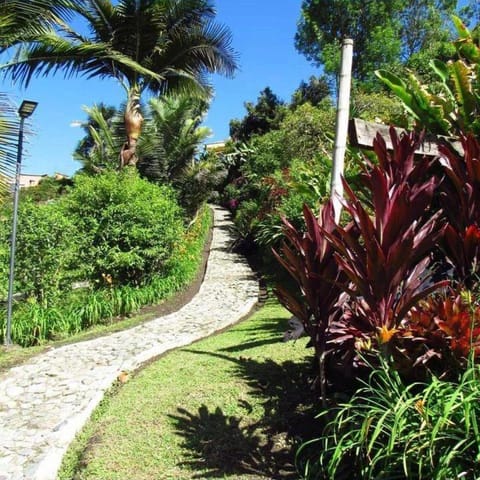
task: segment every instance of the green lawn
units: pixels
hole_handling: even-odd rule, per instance
[[[289,314],[271,299],[265,307],[248,319],[223,333],[167,354],[135,374],[123,385],[114,387],[97,410],[66,456],[60,479],[103,479],[168,480],[223,478],[229,479],[298,478],[293,469],[294,447],[300,438],[312,428],[312,394],[308,384],[311,372],[310,351],[305,348],[306,339],[292,343],[282,343],[282,336]]]

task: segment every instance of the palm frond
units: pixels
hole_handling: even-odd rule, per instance
[[[31,40],[42,34],[48,29],[68,21],[72,17],[72,13],[71,9],[75,2],[68,0],[4,0],[2,3],[2,11],[0,15],[0,52],[22,42]]]
[[[0,93],[0,198],[8,194],[9,187],[6,179],[14,175],[17,156],[19,123],[17,114],[13,105],[6,94]]]

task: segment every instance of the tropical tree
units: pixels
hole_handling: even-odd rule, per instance
[[[151,98],[148,105],[149,114],[146,118],[144,133],[138,147],[140,160],[138,166],[140,173],[151,180],[162,183],[174,182],[180,178],[186,167],[192,163],[199,145],[211,134],[211,130],[207,127],[200,125],[203,119],[203,115],[208,105],[206,102],[187,95],[165,95],[159,98]]]
[[[121,113],[114,107],[101,103],[92,107],[82,107],[87,114],[87,120],[79,124],[86,134],[78,143],[73,155],[74,159],[82,164],[82,171],[89,174],[97,173],[106,168],[116,168],[118,162],[114,161],[122,145],[122,136],[124,130],[121,126]]]
[[[215,10],[210,0],[121,0],[115,3],[111,0],[80,0],[75,2],[68,2],[66,13],[63,20],[57,19],[55,27],[47,26],[45,32],[32,32],[27,29],[9,40],[9,45],[19,47],[9,62],[1,67],[7,77],[25,86],[29,84],[33,76],[44,75],[62,70],[66,76],[81,74],[88,77],[113,78],[119,82],[125,90],[127,101],[124,115],[126,139],[120,153],[120,167],[137,164],[136,146],[142,130],[143,118],[140,101],[143,94],[148,91],[158,95],[173,90],[187,91],[198,96],[208,96],[210,92],[206,75],[214,72],[231,76],[237,67],[236,56],[231,46],[231,37],[229,29],[215,22]],[[68,20],[76,17],[82,19],[88,27],[88,34],[79,33]],[[53,0],[49,2],[53,11],[66,1]]]
[[[435,56],[437,51],[450,35],[446,20],[457,6],[457,0],[381,0],[377,1],[351,0],[303,0],[301,15],[296,36],[296,48],[310,60],[324,67],[325,73],[334,78],[339,69],[341,39],[348,36],[354,40],[353,75],[355,79],[372,87],[373,71],[379,68],[393,68],[408,63],[409,59],[420,51],[427,49],[430,55]]]
[[[272,91],[270,87],[267,87],[261,91],[256,103],[246,102],[244,105],[247,111],[246,115],[242,120],[236,119],[230,121],[230,135],[233,140],[240,142],[246,142],[255,134],[262,135],[271,130],[278,129],[285,113],[284,102]]]
[[[294,109],[308,101],[313,106],[317,106],[326,98],[330,96],[330,89],[327,77],[323,75],[318,77],[314,76],[310,76],[308,83],[302,80],[297,90],[293,93],[290,108]]]

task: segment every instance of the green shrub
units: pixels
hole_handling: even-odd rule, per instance
[[[12,322],[12,338],[14,342],[23,346],[29,346],[41,343],[47,340],[62,338],[75,334],[94,325],[109,323],[116,317],[129,314],[144,306],[158,303],[187,285],[197,274],[203,250],[212,222],[210,210],[204,209],[199,214],[196,220],[179,239],[171,253],[168,271],[153,276],[142,286],[127,285],[98,288],[93,287],[64,292],[62,296],[57,296],[54,303],[40,303],[33,297],[15,305]],[[2,310],[0,318],[0,331],[4,333],[6,313]]]
[[[76,228],[72,218],[64,214],[63,210],[58,203],[37,204],[28,199],[23,199],[19,206],[16,242],[15,269],[15,292],[22,293],[34,298],[41,303],[45,303],[59,295],[63,291],[70,288],[73,281],[81,279],[82,271],[78,263],[79,255],[79,246],[77,241]],[[2,219],[1,233],[2,239],[1,259],[2,269],[6,272],[9,259],[9,249],[11,230],[11,215],[5,215]],[[6,276],[2,287],[2,294],[6,289]]]
[[[95,177],[79,176],[75,179],[75,187],[65,201],[66,212],[75,220],[81,233],[81,261],[90,268],[88,279],[99,285],[121,285],[125,284],[138,285],[143,284],[154,275],[165,271],[175,246],[181,238],[183,233],[182,212],[176,201],[173,191],[168,187],[160,187],[140,178],[134,169],[125,169],[121,172],[106,172]]]
[[[36,202],[44,202],[58,197],[68,192],[68,191],[72,184],[72,180],[68,178],[56,178],[47,176],[40,180],[38,185],[22,189],[21,188],[20,194],[21,202],[25,199],[30,199]]]

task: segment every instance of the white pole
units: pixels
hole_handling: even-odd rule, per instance
[[[339,89],[337,103],[336,126],[335,142],[333,154],[333,165],[331,183],[331,197],[334,208],[336,222],[339,221],[342,207],[341,200],[343,197],[343,188],[342,179],[344,168],[344,161],[348,129],[350,102],[351,78],[353,51],[353,39],[344,39],[342,44],[341,67],[339,81]]]

